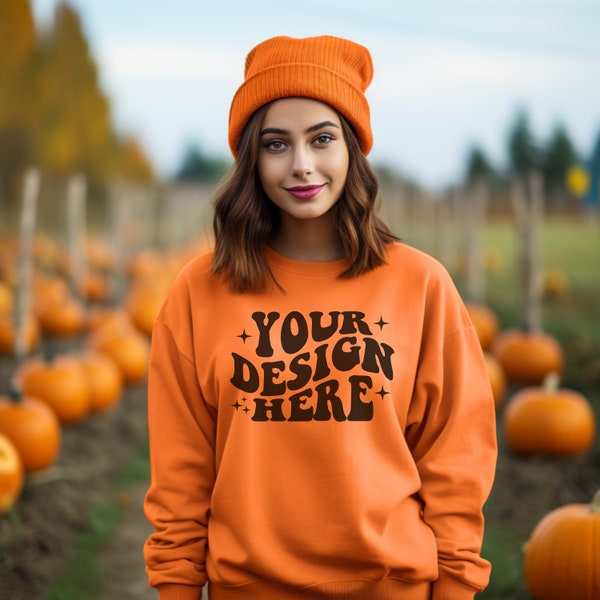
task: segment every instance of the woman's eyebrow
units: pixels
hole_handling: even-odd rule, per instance
[[[261,129],[260,135],[262,136],[268,134],[272,134],[285,135],[289,133],[288,131],[283,129],[277,128],[266,128],[262,130]]]
[[[305,133],[309,133],[322,128],[325,127],[334,127],[339,129],[339,127],[334,123],[330,121],[324,121],[322,122],[317,124],[310,127],[305,130]]]
[[[340,129],[336,124],[330,121],[324,121],[322,122],[311,126],[305,130],[305,133],[309,133],[320,129],[324,127],[334,127]],[[281,128],[268,127],[260,131],[261,136],[269,134],[285,135],[289,134],[289,131]]]

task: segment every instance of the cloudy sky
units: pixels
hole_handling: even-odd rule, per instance
[[[160,172],[168,176],[177,169],[187,144],[195,144],[205,152],[229,157],[226,140],[229,103],[242,78],[245,55],[256,43],[275,35],[304,36],[330,34],[350,38],[370,48],[376,73],[367,95],[371,105],[375,145],[370,157],[374,163],[386,163],[434,189],[461,180],[467,152],[472,144],[480,145],[498,167],[506,163],[506,137],[519,109],[527,110],[535,137],[543,144],[558,123],[563,123],[580,153],[589,154],[600,132],[600,1],[592,0],[420,0],[411,2],[392,0],[304,0],[300,3],[253,0],[69,0],[78,11],[100,69],[104,89],[111,99],[118,128],[140,136]],[[56,0],[31,0],[40,25],[50,20]]]

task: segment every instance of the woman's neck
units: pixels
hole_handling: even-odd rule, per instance
[[[283,218],[279,230],[269,244],[273,250],[285,257],[295,260],[310,262],[325,262],[337,260],[344,258],[344,249],[339,235],[330,218],[326,219],[322,218],[301,220],[296,219],[290,220]]]

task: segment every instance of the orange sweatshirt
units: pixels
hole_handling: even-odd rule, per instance
[[[168,296],[153,331],[149,384],[149,419],[152,481],[145,502],[146,515],[157,530],[148,539],[144,549],[150,585],[159,588],[161,600],[200,600],[202,587],[207,581],[211,600],[302,600],[336,598],[363,600],[468,600],[488,584],[490,564],[480,556],[483,527],[482,507],[492,486],[496,456],[495,409],[482,352],[474,329],[449,275],[435,259],[399,242],[389,247],[387,264],[355,279],[337,279],[345,262],[309,263],[286,259],[267,249],[268,262],[281,288],[262,294],[232,294],[221,280],[211,275],[211,255],[196,258],[181,271]]]

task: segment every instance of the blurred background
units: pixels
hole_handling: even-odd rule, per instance
[[[500,455],[496,484],[486,510],[488,525],[483,552],[494,564],[490,586],[479,598],[531,599],[532,577],[524,571],[524,547],[541,517],[564,504],[589,502],[600,485],[600,450],[596,427],[600,404],[600,5],[594,0],[426,0],[419,2],[308,0],[302,3],[236,2],[76,0],[0,0],[0,432],[23,453],[6,407],[22,409],[23,390],[49,404],[58,417],[58,445],[44,444],[32,465],[22,457],[21,483],[8,492],[0,489],[0,567],[0,598],[149,598],[139,547],[147,533],[140,502],[149,477],[145,420],[145,373],[153,321],[170,283],[183,264],[211,243],[211,192],[232,163],[226,141],[230,100],[242,81],[246,53],[269,36],[339,35],[369,47],[376,72],[368,94],[376,143],[369,157],[381,179],[380,211],[401,239],[437,257],[449,270],[470,311],[484,349],[496,395]],[[552,395],[565,390],[582,395],[584,412],[568,407],[557,421],[577,423],[572,430],[556,433],[556,446],[515,443],[510,418],[523,390],[542,390],[549,375],[558,375]],[[61,358],[85,365],[91,380],[90,350],[110,358],[118,373],[112,388],[95,400],[89,388],[76,398],[51,397],[51,381],[72,377]],[[549,438],[538,426],[548,416],[537,411],[523,430],[526,441]],[[35,362],[46,369],[28,384]],[[126,559],[133,559],[124,580],[118,576]],[[565,574],[579,582],[590,574]]]
[[[21,165],[35,160],[53,175],[81,169],[95,182],[111,176],[174,178],[194,159],[230,161],[226,138],[229,103],[243,76],[243,62],[249,49],[271,35],[305,36],[327,33],[348,37],[366,45],[373,55],[376,76],[367,94],[372,107],[375,146],[370,158],[427,187],[438,189],[462,182],[468,173],[469,158],[475,150],[501,175],[512,168],[508,147],[509,135],[523,120],[545,163],[561,144],[566,159],[588,160],[598,136],[600,40],[597,34],[600,8],[593,0],[494,1],[483,4],[467,0],[398,4],[381,0],[368,3],[330,1],[304,3],[301,10],[269,1],[214,3],[206,8],[191,0],[178,0],[168,12],[159,2],[78,0],[67,3],[50,0],[4,1],[2,11],[2,112],[0,117],[5,140],[12,139],[12,166],[2,152],[4,180]]]

